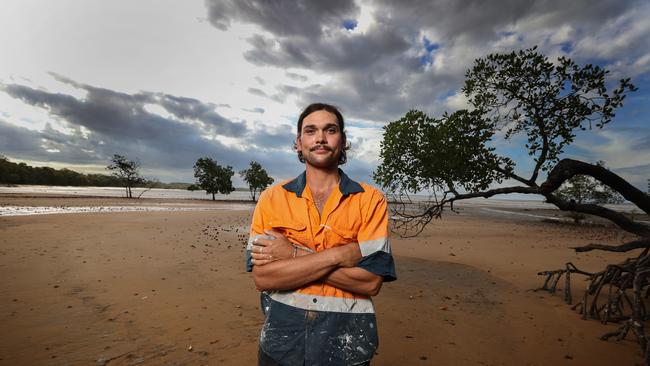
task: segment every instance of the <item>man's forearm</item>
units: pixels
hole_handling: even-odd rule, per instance
[[[259,266],[255,265],[253,268],[253,278],[257,288],[260,290],[286,290],[293,289],[318,280],[322,278],[340,266],[345,258],[341,250],[327,250],[321,252],[289,259],[285,259],[279,260]]]
[[[351,268],[339,268],[325,275],[323,279],[327,284],[340,289],[361,295],[374,296],[378,294],[383,282],[383,278],[362,268],[355,267]]]

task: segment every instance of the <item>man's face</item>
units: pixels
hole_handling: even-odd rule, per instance
[[[330,168],[338,166],[339,158],[343,147],[342,134],[335,115],[324,110],[320,110],[312,113],[304,118],[300,135],[296,140],[297,150],[301,152],[306,163],[312,166],[320,168]]]

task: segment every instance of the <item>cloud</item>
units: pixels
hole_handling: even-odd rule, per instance
[[[419,0],[406,2],[394,0],[367,2],[306,3],[239,1],[207,1],[209,19],[215,27],[224,30],[236,22],[255,25],[260,30],[248,38],[250,48],[243,56],[253,65],[310,71],[329,77],[329,81],[282,94],[257,93],[275,101],[284,102],[293,96],[300,106],[319,100],[333,102],[349,112],[351,117],[384,122],[397,118],[413,107],[438,114],[451,107],[462,105],[459,100],[444,100],[462,87],[464,73],[471,65],[474,59],[495,51],[507,51],[539,45],[541,51],[554,57],[569,54],[588,60],[598,48],[610,49],[605,56],[614,56],[618,50],[629,49],[638,41],[644,44],[650,39],[647,29],[648,6],[639,7],[638,2],[609,0],[596,3],[584,0],[568,3],[558,0],[544,2],[449,0]],[[643,69],[650,66],[650,59],[638,51],[623,67]],[[369,10],[371,20],[356,27],[347,27]],[[625,48],[616,48],[603,42],[611,39]],[[606,30],[600,30],[604,23],[612,25]],[[634,20],[633,24],[625,24],[627,19]],[[319,6],[322,13],[313,13]]]
[[[645,190],[647,181],[650,177],[650,142],[650,129],[644,128],[627,129],[622,128],[616,131],[608,130],[599,131],[589,140],[578,138],[576,142],[571,148],[568,155],[584,161],[594,163],[600,160],[605,161],[606,165],[638,188]]]
[[[206,4],[209,22],[218,29],[226,30],[230,27],[233,20],[253,23],[274,34],[283,35],[302,34],[306,37],[319,37],[325,29],[340,27],[346,19],[357,17],[359,9],[352,1],[343,0],[321,1],[277,1],[251,0],[237,1],[207,0]]]
[[[644,192],[648,192],[648,188],[650,176],[650,164],[644,164],[642,165],[632,166],[624,168],[616,169],[611,169],[616,173],[621,176],[637,188]]]
[[[243,169],[252,160],[260,162],[272,176],[282,179],[297,175],[304,167],[297,161],[296,154],[291,149],[295,137],[294,126],[286,124],[269,125],[262,123],[251,122],[247,128],[245,122],[235,122],[225,118],[215,111],[216,105],[191,98],[160,93],[144,92],[129,94],[79,83],[58,75],[56,79],[84,90],[87,95],[80,97],[51,92],[17,84],[0,84],[0,89],[12,97],[21,100],[27,104],[46,110],[53,119],[45,128],[39,131],[16,126],[0,118],[0,153],[13,157],[40,162],[57,162],[80,165],[93,165],[100,168],[106,165],[109,158],[117,152],[142,163],[144,173],[148,175],[155,171],[159,179],[192,181],[192,167],[197,158],[205,156],[214,157],[221,165],[231,165],[237,170]],[[365,171],[365,177],[371,169],[368,165],[359,164],[357,171]],[[294,92],[291,86],[279,87],[278,93]],[[157,106],[154,110],[168,111],[167,115],[151,112],[151,105]],[[251,111],[262,114],[265,110],[256,108]]]
[[[177,118],[184,120],[192,120],[202,122],[205,126],[209,126],[214,132],[222,135],[234,137],[243,136],[247,131],[246,127],[244,124],[231,121],[217,113],[215,109],[216,105],[202,102],[196,99],[184,97],[179,97],[162,93],[141,93],[136,97],[148,97],[150,103],[156,103],[160,105]],[[263,114],[263,109],[255,111]]]
[[[285,75],[289,78],[296,81],[303,82],[307,81],[308,79],[306,76],[291,72],[286,72]]]

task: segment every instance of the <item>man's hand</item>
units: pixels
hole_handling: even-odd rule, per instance
[[[345,268],[355,267],[362,258],[362,255],[358,243],[352,243],[343,245],[328,249],[326,250],[335,251],[338,259],[337,261],[340,267],[347,267]]]
[[[259,238],[254,241],[252,250],[253,276],[257,288],[261,290],[283,290],[292,289],[317,280],[325,279],[328,283],[351,292],[373,295],[376,287],[367,281],[376,280],[372,277],[382,278],[361,269],[354,268],[362,258],[361,252],[358,243],[351,243],[334,247],[317,253],[312,254],[299,249],[294,263],[273,263],[280,260],[292,259],[295,247],[283,234],[272,230],[265,231],[269,238]]]
[[[253,265],[260,266],[282,259],[288,259],[293,257],[294,247],[284,235],[274,230],[265,230],[265,234],[275,238],[274,239],[258,238],[254,240],[252,251],[252,261]]]

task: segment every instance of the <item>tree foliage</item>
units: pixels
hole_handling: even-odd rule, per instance
[[[495,131],[491,122],[481,117],[480,112],[461,110],[451,114],[445,114],[439,119],[429,117],[421,111],[411,110],[402,118],[386,126],[381,151],[382,162],[373,176],[375,180],[390,191],[415,192],[458,186],[467,191],[486,189],[492,182],[501,182],[505,176],[504,171],[510,169],[514,164],[512,160],[506,157],[501,157],[496,154],[493,147],[486,144],[493,136]]]
[[[445,208],[452,208],[455,201],[477,197],[489,197],[500,194],[517,193],[541,195],[561,209],[600,216],[611,220],[623,228],[639,235],[650,233],[649,228],[605,207],[594,205],[596,198],[592,197],[580,203],[556,192],[564,182],[579,174],[588,176],[622,195],[625,199],[636,204],[646,212],[650,211],[648,196],[603,167],[560,157],[566,146],[573,142],[578,131],[605,127],[615,115],[615,110],[623,104],[626,93],[636,90],[628,78],[620,80],[612,91],[608,90],[605,78],[608,71],[593,65],[580,66],[568,58],[561,57],[554,63],[533,48],[504,54],[492,54],[477,60],[466,74],[466,80],[462,90],[472,108],[433,118],[420,111],[410,110],[404,117],[387,125],[381,147],[381,162],[374,174],[374,180],[399,198],[409,194],[425,191],[433,192],[432,200],[424,203],[423,207],[398,206],[399,213],[403,218],[399,227],[409,231],[403,234],[418,234],[432,218],[440,216]],[[495,150],[495,141],[500,138],[510,142],[520,141],[522,136],[525,142],[523,147],[531,159],[530,165],[518,170],[514,159]],[[547,180],[539,183],[540,172],[546,172]],[[501,184],[502,188],[489,189],[496,184]]]
[[[133,198],[132,188],[139,184],[143,184],[146,180],[139,173],[140,164],[138,161],[128,160],[124,155],[114,154],[110,160],[110,164],[105,168],[112,171],[112,175],[120,181],[124,187],[127,198]]]
[[[261,164],[255,161],[250,161],[250,168],[242,170],[239,173],[242,178],[249,186],[249,190],[253,201],[256,201],[257,193],[262,191],[274,182],[273,178],[269,176],[265,169],[261,165]]]
[[[204,157],[197,160],[194,166],[194,175],[196,179],[196,184],[208,194],[212,194],[212,200],[215,200],[215,193],[228,194],[235,190],[232,184],[232,177],[235,173],[230,165],[225,167],[218,165],[217,161],[208,157]]]
[[[526,149],[536,164],[530,180],[535,182],[540,170],[550,170],[557,161],[565,146],[573,142],[577,130],[583,130],[594,127],[601,128],[613,120],[615,109],[621,106],[627,91],[636,90],[628,78],[620,80],[619,85],[609,93],[606,86],[605,77],[608,71],[590,64],[581,67],[569,58],[563,57],[558,58],[555,64],[533,48],[504,54],[492,54],[483,59],[477,59],[472,67],[466,74],[466,81],[462,90],[473,107],[498,130],[505,135],[505,140],[521,133],[527,137]]]

